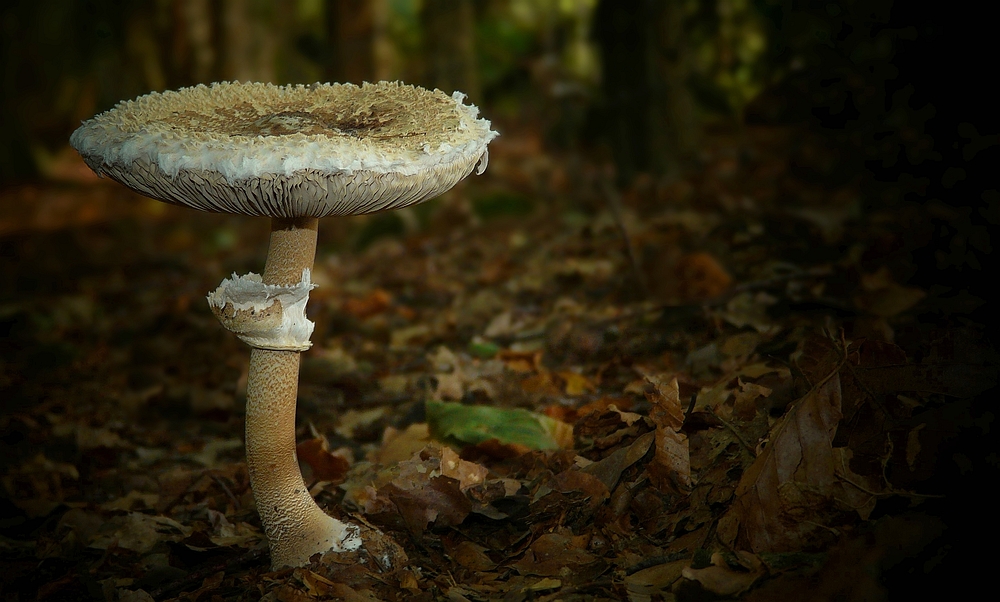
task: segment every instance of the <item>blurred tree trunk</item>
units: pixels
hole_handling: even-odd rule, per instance
[[[684,29],[684,6],[682,0],[600,0],[594,18],[595,37],[601,49],[602,84],[605,100],[604,130],[617,164],[620,178],[627,181],[641,170],[661,174],[673,173],[695,150],[699,133],[693,99],[686,83],[690,72]]]
[[[218,32],[217,37],[220,41],[219,47],[220,79],[227,80],[245,81],[259,79],[253,62],[253,52],[254,24],[250,14],[247,0],[222,0],[213,4],[217,11],[215,19]]]
[[[431,87],[436,87],[448,93],[458,90],[464,92],[474,103],[482,101],[475,50],[475,12],[472,0],[436,0],[424,2],[421,14],[426,65],[423,83]]]
[[[217,60],[216,47],[214,37],[212,8],[208,0],[175,0],[171,4],[171,22],[172,26],[170,52],[171,80],[186,85],[194,83],[208,83],[214,79],[214,70]]]
[[[324,74],[330,82],[347,82],[359,84],[364,81],[372,81],[376,76],[375,61],[375,13],[373,3],[368,0],[327,0],[325,6],[327,40],[330,47],[330,59],[325,66]]]

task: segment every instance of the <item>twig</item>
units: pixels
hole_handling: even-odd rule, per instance
[[[620,195],[607,178],[602,178],[602,188],[624,244],[626,255],[632,269],[634,277],[642,291],[644,297],[649,298],[649,289],[634,252],[632,242],[624,223],[624,219]]]
[[[730,422],[713,412],[712,414],[725,426],[729,429],[743,446],[750,454],[752,457],[756,457],[756,449],[747,442],[737,428]]]
[[[210,478],[222,489],[233,504],[234,510],[239,511],[241,507],[240,503],[233,493],[225,483],[218,477],[215,474],[209,473]]]
[[[689,404],[685,412],[683,422],[686,422],[689,417],[693,411],[695,407],[697,399],[698,392],[696,391],[692,393]]]

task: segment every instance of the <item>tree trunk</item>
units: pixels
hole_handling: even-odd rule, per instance
[[[352,83],[359,84],[365,81],[373,81],[376,75],[375,62],[375,23],[372,3],[367,0],[327,0],[325,7],[327,37],[330,53],[330,58],[324,72],[330,82]]]
[[[424,82],[427,86],[439,88],[444,92],[463,91],[474,104],[482,101],[475,51],[475,13],[472,0],[436,0],[425,1],[421,13],[426,65],[425,69]]]
[[[646,171],[661,175],[674,172],[696,148],[698,132],[693,100],[687,82],[690,70],[684,32],[684,8],[681,0],[600,0],[595,15],[595,36],[601,49],[602,83],[605,100],[604,128],[622,179],[626,182],[638,172]]]

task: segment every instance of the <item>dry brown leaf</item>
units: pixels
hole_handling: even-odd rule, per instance
[[[570,469],[555,475],[551,483],[552,488],[562,493],[581,492],[589,501],[590,510],[594,510],[610,497],[610,490],[600,479],[586,472],[576,469]]]
[[[95,540],[90,543],[91,548],[106,549],[112,546],[129,549],[141,554],[148,552],[159,542],[177,541],[191,534],[192,528],[184,525],[170,518],[163,516],[151,516],[134,512],[123,516],[114,517],[107,521],[101,528],[102,534],[98,535]]]
[[[655,433],[651,432],[643,435],[627,447],[619,448],[606,458],[588,465],[582,471],[597,478],[606,486],[609,491],[614,490],[623,471],[646,455],[655,438]]]
[[[654,461],[649,466],[650,473],[658,482],[657,486],[661,489],[678,486],[685,491],[691,487],[690,460],[689,448],[687,436],[680,431],[684,421],[684,411],[681,406],[676,376],[666,381],[662,376],[647,376],[647,381],[653,385],[653,391],[646,394],[647,398],[651,402],[650,418],[656,425]]]
[[[561,393],[560,389],[553,379],[551,374],[546,371],[534,374],[521,381],[521,387],[526,393],[544,395],[558,397]]]
[[[712,555],[712,565],[701,569],[695,569],[686,566],[681,573],[687,579],[699,582],[705,590],[724,597],[736,596],[746,591],[761,577],[768,571],[756,556],[743,552],[740,556],[741,564],[747,565],[745,570],[737,570],[728,566],[721,554],[716,553]]]
[[[379,288],[374,290],[363,298],[352,298],[345,301],[342,307],[342,311],[362,320],[385,311],[392,305],[392,295],[383,289]]]
[[[849,448],[834,448],[836,484],[834,486],[833,497],[843,508],[856,511],[862,520],[867,520],[875,507],[878,497],[884,493],[885,488],[881,476],[865,476],[858,474],[851,470],[850,463],[853,453]]]
[[[496,568],[496,563],[486,554],[487,548],[467,540],[464,540],[453,546],[449,547],[445,540],[441,541],[445,544],[448,555],[456,562],[460,565],[470,570],[477,571],[488,571]]]
[[[908,467],[911,472],[915,470],[916,462],[922,448],[920,441],[920,431],[928,425],[922,422],[910,430],[907,436],[906,453],[906,462]]]
[[[385,465],[391,465],[408,459],[421,450],[428,446],[439,447],[432,440],[426,423],[410,424],[406,429],[401,431],[388,426],[383,433],[381,447],[370,455],[369,460]]]
[[[330,452],[325,437],[319,437],[303,441],[297,445],[296,450],[299,459],[307,464],[312,471],[312,476],[314,480],[337,482],[342,480],[350,466],[349,461],[341,456]]]
[[[718,260],[709,253],[701,252],[695,252],[684,256],[679,259],[675,268],[675,274],[678,281],[678,287],[677,291],[683,300],[691,301],[711,298],[720,295],[728,289],[732,282],[732,278]]]
[[[541,352],[535,351],[524,351],[502,350],[497,356],[506,366],[510,370],[516,372],[534,372],[538,370],[541,365]]]
[[[652,595],[661,594],[666,591],[682,576],[682,572],[689,564],[689,560],[680,560],[650,567],[640,570],[626,577],[624,581],[630,600],[650,600]]]
[[[626,398],[602,396],[602,397],[579,408],[576,412],[577,417],[581,417],[594,412],[603,412],[613,406],[620,410],[628,410],[632,405],[632,401]]]
[[[837,475],[842,459],[832,445],[841,413],[841,393],[839,373],[834,372],[791,407],[784,417],[772,429],[769,444],[744,473],[736,490],[736,500],[719,524],[720,538],[728,545],[758,553],[763,552],[798,550],[807,546],[810,534],[824,521],[822,513],[830,507],[837,494],[843,494]]]
[[[756,413],[758,408],[757,399],[760,397],[769,397],[773,391],[769,388],[753,383],[745,383],[739,378],[738,383],[739,389],[733,391],[734,398],[733,407],[733,415],[743,420],[752,420]]]
[[[556,373],[564,382],[564,390],[566,395],[575,396],[582,395],[588,392],[594,391],[596,387],[590,380],[581,374],[571,371],[561,371]]]
[[[522,558],[511,566],[522,575],[552,576],[559,575],[566,567],[572,571],[583,565],[593,563],[597,559],[586,550],[588,539],[587,535],[575,536],[567,532],[545,533],[533,542]]]
[[[410,480],[404,483],[408,488],[402,488],[395,480],[379,491],[379,496],[385,495],[390,499],[410,529],[415,533],[421,533],[432,521],[437,527],[459,525],[471,511],[472,505],[470,501],[459,489],[457,479],[441,476],[427,479],[425,475],[422,480]]]
[[[440,470],[442,475],[455,479],[459,482],[459,489],[464,492],[471,487],[478,485],[484,482],[489,472],[487,468],[479,464],[461,459],[457,453],[449,447],[443,447],[441,452]]]
[[[926,296],[925,292],[918,288],[902,286],[894,281],[888,268],[883,267],[874,273],[861,275],[861,284],[862,292],[857,295],[854,300],[857,307],[880,317],[891,317],[901,314],[914,306]]]

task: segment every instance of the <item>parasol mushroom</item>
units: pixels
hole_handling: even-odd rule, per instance
[[[269,84],[224,82],[141,96],[86,121],[71,137],[71,143],[92,169],[154,199],[207,211],[271,217],[270,244],[263,274],[234,275],[207,297],[220,322],[252,347],[247,388],[246,439],[247,462],[256,503],[270,547],[273,567],[302,566],[316,553],[357,550],[362,542],[359,528],[329,516],[312,500],[299,469],[295,451],[295,409],[301,352],[309,348],[313,325],[306,317],[319,218],[334,215],[356,215],[408,206],[438,196],[474,171],[481,174],[487,164],[487,144],[497,135],[460,92],[450,95],[398,83],[277,86]]]

